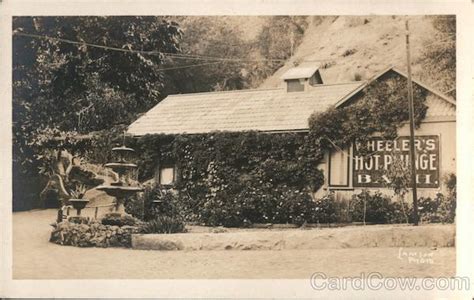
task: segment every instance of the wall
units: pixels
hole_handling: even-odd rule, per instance
[[[443,178],[450,173],[456,173],[456,123],[454,117],[427,117],[417,130],[415,130],[415,135],[420,136],[431,135],[435,135],[439,136],[439,179],[442,181],[438,188],[418,188],[418,193],[419,197],[433,197],[439,191],[446,193],[446,188],[443,183]],[[352,160],[349,169],[349,187],[329,187],[329,183],[327,179],[323,188],[314,196],[319,197],[331,190],[335,191],[337,199],[348,199],[355,193],[360,193],[363,188],[354,188],[352,180],[353,170]],[[324,163],[318,167],[324,170],[326,178],[330,178],[329,169],[329,159],[326,159]],[[409,127],[406,123],[398,132],[398,136],[410,136]],[[379,191],[385,194],[393,195],[393,191],[387,188],[365,188],[371,191]],[[352,148],[349,155],[354,153]],[[408,199],[411,197],[408,194]]]

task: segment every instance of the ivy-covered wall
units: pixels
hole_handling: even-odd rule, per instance
[[[395,72],[389,72],[353,97],[353,101],[342,107],[331,108],[322,113],[313,114],[309,120],[309,132],[305,133],[217,132],[194,135],[149,135],[134,139],[132,146],[140,153],[139,166],[139,180],[154,178],[158,165],[174,163],[177,172],[175,188],[187,214],[191,220],[205,220],[209,224],[242,225],[245,221],[281,223],[292,222],[301,217],[308,221],[314,221],[314,210],[312,216],[307,216],[314,202],[311,195],[320,188],[324,181],[323,173],[316,168],[326,153],[336,146],[342,148],[358,141],[363,141],[376,132],[388,138],[396,137],[397,131],[408,118],[408,109],[406,97],[406,79]],[[426,91],[415,85],[414,91],[416,124],[420,124],[427,111],[425,103]]]
[[[388,73],[355,96],[353,101],[343,107],[331,108],[322,113],[313,114],[309,120],[309,133],[299,133],[221,132],[193,135],[150,135],[134,139],[132,144],[139,154],[139,172],[140,180],[153,178],[159,164],[174,163],[177,172],[175,188],[191,220],[206,220],[207,224],[242,225],[245,221],[279,223],[293,222],[300,217],[307,221],[320,221],[313,205],[312,193],[318,190],[324,182],[323,174],[317,167],[326,152],[334,149],[334,144],[341,148],[358,141],[363,141],[376,132],[388,138],[396,137],[397,131],[408,118],[408,109],[406,97],[406,79],[396,73]],[[415,85],[414,90],[416,124],[420,124],[426,113],[426,90]]]
[[[177,172],[175,188],[179,191],[179,197],[189,211],[190,219],[199,220],[217,218],[207,223],[218,224],[241,224],[246,219],[251,222],[263,222],[286,223],[289,217],[282,212],[298,214],[287,207],[292,203],[296,206],[312,202],[311,194],[323,184],[323,174],[316,167],[323,155],[323,151],[309,142],[307,134],[295,133],[269,134],[254,132],[231,133],[227,132],[217,132],[208,134],[168,136],[164,135],[149,135],[136,140],[134,146],[140,154],[139,167],[140,180],[148,179],[154,176],[157,166],[174,162]]]

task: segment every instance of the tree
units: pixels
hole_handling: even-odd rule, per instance
[[[158,70],[162,64],[164,57],[161,53],[175,53],[179,51],[179,41],[182,33],[177,24],[160,17],[14,17],[13,22],[13,138],[14,199],[23,198],[28,192],[33,198],[42,185],[38,172],[41,165],[38,159],[42,153],[35,144],[45,130],[76,131],[86,132],[110,128],[118,124],[129,123],[136,118],[137,113],[143,112],[161,100],[161,91],[163,87],[163,73]],[[127,50],[154,51],[154,55],[119,51],[89,46],[83,43],[87,43]],[[65,42],[64,40],[76,41],[80,43]]]
[[[176,17],[183,30],[183,38],[180,46],[183,54],[204,57],[200,59],[191,58],[187,59],[174,59],[169,61],[167,67],[171,68],[190,65],[200,65],[195,67],[170,70],[166,72],[167,76],[166,94],[179,93],[204,92],[219,90],[231,90],[249,88],[249,81],[245,76],[246,70],[255,64],[246,60],[251,60],[253,52],[251,43],[244,40],[240,29],[232,26],[222,17],[207,17]],[[216,60],[211,58],[222,58],[225,60]]]
[[[127,122],[137,112],[144,111],[160,100],[160,90],[163,85],[163,74],[157,71],[163,60],[163,54],[151,55],[116,51],[79,44],[73,44],[53,39],[41,39],[15,35],[13,41],[14,113],[14,118],[26,122],[32,122],[32,126],[56,126],[64,130],[79,130],[86,131],[103,129],[117,123]],[[165,52],[175,53],[180,50],[178,44],[181,32],[176,23],[172,23],[157,17],[19,17],[14,19],[14,32],[40,35],[130,50]],[[102,122],[93,118],[106,120]]]
[[[262,57],[278,59],[282,60],[268,61],[262,66],[260,72],[263,73],[261,77],[265,77],[272,74],[286,62],[284,61],[291,57],[292,53],[301,42],[308,24],[308,17],[304,16],[276,16],[269,19],[259,35],[257,41],[260,54]]]

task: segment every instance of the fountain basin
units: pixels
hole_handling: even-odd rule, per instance
[[[69,201],[68,201],[73,207],[77,211],[77,215],[80,216],[80,214],[81,210],[85,208],[85,207],[89,201],[90,200],[84,199],[69,199]]]
[[[108,194],[107,195],[118,198],[125,198],[143,190],[144,189],[140,187],[130,186],[115,185],[105,186],[101,186],[97,187],[97,190],[103,191]]]
[[[118,162],[114,163],[108,163],[103,166],[108,167],[114,170],[121,170],[132,169],[137,168],[137,165],[132,163],[129,163]]]
[[[127,171],[138,168],[137,167],[137,165],[132,163],[126,163],[118,162],[114,163],[108,163],[103,166],[107,167],[111,169],[120,175],[120,176],[125,174]]]
[[[112,151],[118,152],[122,152],[125,153],[130,152],[134,153],[135,151],[134,149],[123,146],[119,147],[116,147],[112,148]]]

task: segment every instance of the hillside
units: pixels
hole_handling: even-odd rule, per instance
[[[265,88],[279,87],[282,83],[280,77],[283,73],[294,65],[313,64],[320,64],[323,80],[328,83],[353,81],[355,73],[363,79],[367,79],[390,65],[396,66],[406,71],[405,17],[395,16],[359,16],[330,16],[312,18],[301,43],[293,55],[282,68],[266,79],[260,87]],[[431,18],[422,16],[409,16],[412,67],[414,78],[420,79],[429,84],[433,84],[435,80],[429,77],[428,72],[422,68],[421,56],[424,45],[435,39],[436,31],[432,24]]]

